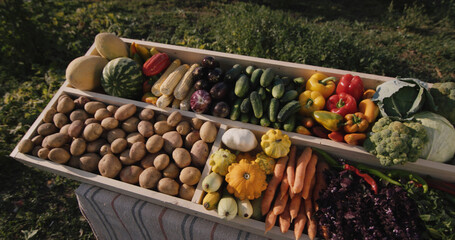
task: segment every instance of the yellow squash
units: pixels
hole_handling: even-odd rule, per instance
[[[288,135],[282,133],[280,130],[276,129],[271,129],[263,135],[261,139],[261,146],[264,152],[269,156],[273,158],[278,158],[286,156],[289,152],[290,150],[291,142]]]
[[[226,182],[228,183],[227,190],[241,200],[247,199],[251,200],[260,197],[262,192],[267,188],[266,173],[254,162],[248,162],[248,160],[243,159],[238,163],[234,163],[229,166],[229,171],[225,178]]]

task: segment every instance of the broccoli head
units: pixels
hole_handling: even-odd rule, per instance
[[[376,122],[372,128],[372,131],[369,137],[364,141],[364,148],[369,152],[375,155],[380,161],[381,165],[388,166],[399,164],[403,164],[408,161],[415,162],[418,158],[427,140],[426,132],[422,124],[416,121],[409,121],[403,122],[399,121],[395,121],[387,117],[383,117]]]
[[[433,97],[434,101],[437,106],[437,113],[441,115],[447,119],[455,126],[455,110],[454,112],[455,106],[455,82],[445,82],[443,83],[435,83],[430,90],[430,92]]]

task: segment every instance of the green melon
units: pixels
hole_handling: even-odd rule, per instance
[[[139,98],[142,88],[143,79],[141,70],[139,65],[133,60],[125,57],[120,57],[122,58],[117,58],[108,62],[108,64],[104,67],[101,80],[101,85],[106,93],[110,95],[124,98],[135,99]]]

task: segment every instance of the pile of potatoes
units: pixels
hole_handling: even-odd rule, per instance
[[[174,112],[167,116],[163,114],[157,114],[151,109],[138,109],[132,104],[126,104],[119,107],[92,100],[82,96],[74,100],[65,94],[58,99],[56,106],[51,108],[44,113],[43,122],[37,129],[37,135],[32,138],[21,141],[18,146],[19,152],[28,153],[43,159],[47,159],[57,163],[64,164],[87,171],[100,174],[105,177],[114,178],[132,184],[137,184],[144,188],[157,190],[163,193],[191,200],[195,190],[195,186],[201,178],[201,172],[206,162],[211,146],[217,135],[218,129],[214,123],[196,118],[185,120],[179,112]]]

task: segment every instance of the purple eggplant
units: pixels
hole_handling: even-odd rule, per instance
[[[211,99],[210,95],[207,91],[203,90],[196,90],[192,95],[190,101],[190,105],[192,110],[197,113],[204,113],[209,107],[212,99]]]
[[[229,86],[227,83],[223,82],[217,82],[210,90],[210,95],[215,99],[221,99],[225,98],[229,91]]]
[[[206,56],[202,61],[202,67],[207,67],[205,68],[213,69],[219,67],[220,67],[220,63],[212,56]]]
[[[230,109],[229,105],[225,102],[224,101],[220,101],[213,106],[212,111],[212,115],[218,117],[224,118],[228,116],[230,111]]]

